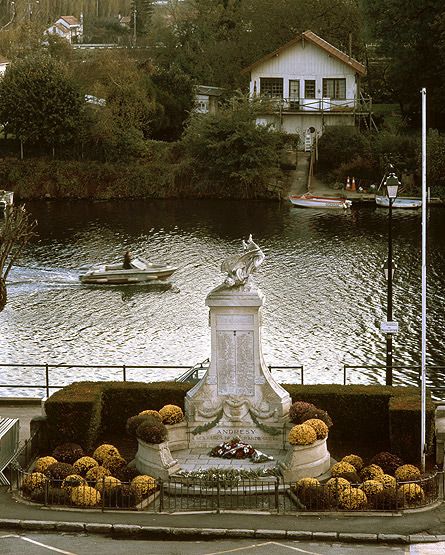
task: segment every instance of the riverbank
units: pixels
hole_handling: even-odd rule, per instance
[[[281,177],[258,180],[253,188],[240,183],[235,187],[222,187],[220,183],[202,181],[186,163],[172,159],[172,155],[166,152],[150,159],[130,161],[125,163],[104,162],[85,160],[56,160],[44,158],[36,158],[21,161],[15,158],[2,158],[0,165],[0,178],[1,188],[15,192],[15,200],[23,201],[34,200],[113,200],[191,198],[221,198],[279,200],[285,197],[289,188],[288,175],[284,171]]]

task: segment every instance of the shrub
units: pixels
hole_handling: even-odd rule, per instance
[[[63,489],[49,485],[47,488],[43,488],[35,490],[31,493],[30,498],[34,501],[40,503],[47,503],[51,505],[59,504],[62,505],[66,505],[69,501],[69,495],[67,491]]]
[[[295,401],[291,406],[289,412],[289,418],[291,422],[297,424],[301,424],[305,422],[310,419],[319,419],[323,421],[328,427],[332,426],[332,421],[329,416],[327,412],[323,410],[318,408],[311,403],[306,402],[302,401]]]
[[[414,465],[407,464],[403,465],[396,469],[395,473],[395,477],[398,481],[405,482],[415,481],[420,479],[421,475],[420,470]]]
[[[342,509],[351,510],[359,510],[365,508],[368,502],[365,492],[360,489],[356,488],[351,488],[340,493],[339,498],[339,505]]]
[[[100,465],[99,464],[96,460],[91,457],[87,456],[84,456],[74,462],[73,466],[77,473],[83,476],[85,476],[88,471],[92,468],[93,468]]]
[[[99,479],[111,475],[110,471],[102,466],[96,466],[88,470],[86,474],[86,478],[88,482],[95,482]]]
[[[136,494],[138,498],[143,498],[147,497],[157,489],[157,484],[156,479],[151,476],[147,475],[140,475],[131,480],[131,488]]]
[[[348,491],[351,489],[351,485],[347,479],[339,477],[338,478],[334,477],[329,479],[326,483],[324,487],[325,487],[326,493],[330,500],[332,505],[338,504],[338,499],[340,495],[343,491]]]
[[[391,453],[383,451],[377,454],[370,460],[370,464],[375,464],[381,467],[384,473],[394,476],[395,471],[398,467],[403,465],[403,462],[401,458]]]
[[[103,493],[104,493],[104,499],[107,507],[111,507],[130,508],[135,506],[138,501],[138,497],[135,491],[128,485],[124,484],[120,484],[110,489],[105,489]]]
[[[85,454],[81,446],[75,443],[65,443],[56,447],[53,452],[53,456],[58,460],[56,461],[72,464],[77,460],[85,455]]]
[[[397,485],[397,482],[395,477],[388,474],[384,474],[381,476],[377,476],[377,478],[376,479],[382,483],[384,488],[390,490],[390,489],[395,490]]]
[[[109,470],[112,475],[114,476],[118,473],[124,472],[127,466],[127,461],[120,456],[110,456],[106,457],[102,464],[103,467]]]
[[[70,493],[73,487],[76,487],[82,485],[86,485],[86,480],[82,476],[75,474],[73,474],[68,476],[62,481],[61,488],[68,491]]]
[[[96,482],[95,489],[101,492],[103,492],[107,490],[110,490],[120,485],[121,485],[121,481],[118,479],[112,476],[107,476],[102,478],[101,478]]]
[[[164,424],[175,424],[180,422],[184,419],[184,415],[182,409],[178,406],[169,404],[164,406],[160,409],[159,413]]]
[[[369,498],[383,491],[384,487],[383,483],[379,481],[375,480],[365,480],[360,487],[365,493],[368,498]]]
[[[38,458],[34,466],[34,472],[38,472],[42,473],[51,465],[58,462],[54,457],[50,456],[46,456],[44,457]]]
[[[370,480],[375,480],[373,479],[379,480],[379,477],[383,476],[384,473],[381,467],[375,464],[371,464],[361,469],[360,474],[359,472],[360,477],[363,481]]]
[[[33,473],[26,475],[23,480],[21,486],[22,491],[24,494],[29,496],[32,493],[37,490],[44,490],[44,489],[49,481],[47,477],[43,473],[39,472],[33,472]]]
[[[159,412],[160,411],[148,409],[143,411],[142,411],[137,415],[140,416],[151,416],[161,421],[162,421],[162,418]]]
[[[371,502],[374,508],[381,510],[396,510],[399,504],[398,502],[396,489],[394,488],[386,489],[384,486],[384,489],[371,498]]]
[[[101,464],[102,464],[103,460],[109,456],[114,455],[120,456],[118,449],[114,446],[110,444],[103,444],[96,448],[96,449],[93,454],[93,458]]]
[[[155,424],[161,422],[161,417],[157,418],[152,415],[148,415],[138,414],[140,415],[133,416],[128,419],[126,425],[126,429],[127,433],[131,436],[136,437],[136,432],[138,427],[143,423],[149,422]]]
[[[295,485],[296,492],[298,495],[300,491],[309,487],[319,487],[320,483],[318,479],[311,477],[306,477],[297,481]]]
[[[411,483],[402,484],[398,489],[397,494],[398,502],[403,506],[413,506],[418,505],[423,503],[425,497],[424,492],[421,486],[417,484]]]
[[[70,464],[66,463],[57,462],[49,466],[45,471],[45,475],[51,480],[64,480],[68,476],[76,473],[74,466]]]
[[[353,454],[349,454],[351,455],[344,456],[341,461],[341,462],[345,462],[351,464],[355,469],[358,472],[363,468],[364,464],[363,460],[360,456]]]
[[[167,438],[168,433],[167,429],[163,423],[154,421],[153,423],[149,421],[150,422],[144,422],[140,424],[136,431],[137,437],[146,443],[157,444],[164,442]]]
[[[360,481],[355,469],[353,465],[346,462],[341,461],[336,463],[332,466],[330,470],[332,477],[343,478],[351,482],[356,482]]]
[[[325,171],[329,171],[337,167],[342,163],[346,163],[358,156],[365,158],[370,158],[370,141],[368,136],[362,133],[353,127],[327,126],[319,142],[319,167]]]
[[[309,419],[304,422],[304,424],[311,426],[315,431],[317,436],[317,439],[323,439],[327,437],[328,435],[329,429],[328,427],[322,420],[318,419]]]
[[[311,426],[305,424],[301,424],[293,427],[290,431],[288,435],[288,440],[291,445],[308,445],[314,443],[317,439],[317,435],[315,431]]]
[[[72,503],[77,506],[88,508],[97,506],[101,500],[101,496],[99,492],[94,488],[87,485],[83,485],[75,487],[71,490],[71,494],[70,498]]]
[[[300,502],[304,505],[307,510],[319,510],[327,507],[327,500],[323,488],[316,478],[301,478],[296,484],[295,489],[296,494]]]

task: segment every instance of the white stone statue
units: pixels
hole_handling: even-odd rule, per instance
[[[265,258],[264,254],[256,243],[253,242],[251,233],[247,241],[248,242],[242,241],[243,249],[243,253],[239,255],[233,255],[224,260],[221,265],[221,271],[228,274],[223,283],[229,287],[241,285],[246,283],[249,277],[261,264]]]

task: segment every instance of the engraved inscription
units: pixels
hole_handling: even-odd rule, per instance
[[[254,383],[254,341],[253,332],[247,331],[237,332],[236,339],[236,352],[237,350],[236,363],[237,393],[239,395],[253,396],[255,392]]]
[[[218,327],[226,327],[232,325],[234,330],[238,326],[242,325],[247,326],[245,325],[253,326],[254,322],[253,315],[238,314],[234,315],[217,315],[217,323]]]
[[[217,361],[216,365],[217,369],[217,387],[218,395],[227,395],[236,394],[236,352],[235,343],[236,337],[233,331],[218,331],[216,335],[217,347]]]

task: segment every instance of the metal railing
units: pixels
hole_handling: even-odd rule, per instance
[[[350,98],[340,99],[324,98],[310,99],[286,97],[281,98],[267,97],[261,97],[268,109],[272,111],[287,112],[295,112],[342,113],[350,113],[361,112],[366,113],[371,110],[371,99],[363,97],[359,98]]]
[[[61,389],[76,379],[72,379],[67,383],[60,384],[50,382],[50,370],[63,369],[69,369],[74,371],[77,369],[83,369],[99,371],[102,370],[117,370],[123,382],[128,381],[128,371],[137,369],[140,370],[190,370],[190,365],[129,365],[125,364],[119,365],[101,365],[97,364],[93,365],[73,364],[52,364],[48,363],[38,364],[26,364],[16,363],[14,364],[0,364],[0,369],[9,368],[27,368],[37,370],[42,370],[44,374],[44,383],[19,383],[0,383],[0,388],[23,389],[39,389],[44,390],[47,397],[50,395],[50,390]],[[109,376],[103,380],[104,381],[109,380]],[[103,381],[100,378],[96,381]],[[84,380],[86,378],[78,378]]]
[[[166,480],[155,480],[146,491],[131,482],[113,484],[103,480],[81,483],[81,488],[73,491],[79,484],[68,481],[50,479],[24,471],[17,467],[15,484],[19,493],[26,499],[45,506],[56,506],[70,508],[95,508],[103,511],[124,510],[139,510],[162,513],[193,512],[256,511],[272,514],[287,514],[317,511],[359,512],[363,511],[396,512],[406,509],[424,508],[439,501],[443,490],[443,472],[436,471],[413,482],[402,482],[395,480],[392,487],[377,487],[368,488],[362,484],[351,484],[346,488],[334,479],[322,484],[287,483],[277,476],[252,479],[196,478],[173,476]]]
[[[387,366],[385,365],[343,365],[343,385],[348,385],[348,371],[361,369],[368,370],[373,370],[382,371],[382,377],[384,382],[384,378]],[[420,387],[421,379],[421,374],[420,376],[421,366],[419,365],[396,365],[391,367],[393,371],[398,370],[402,371],[405,370],[412,370],[416,371],[417,375],[417,383]],[[445,371],[445,366],[437,365],[433,365],[431,366],[426,366],[426,371],[428,372],[432,370],[435,371]],[[433,387],[429,387],[430,390],[445,390],[445,388],[431,386]],[[400,385],[406,385],[401,383]]]

